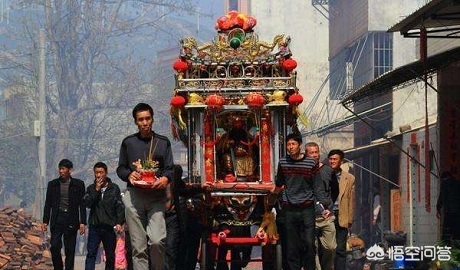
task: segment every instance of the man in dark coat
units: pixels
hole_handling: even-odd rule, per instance
[[[115,256],[116,242],[117,238],[116,233],[122,233],[125,217],[120,188],[107,177],[108,168],[106,164],[102,162],[97,162],[93,169],[95,178],[94,183],[89,186],[84,197],[86,207],[90,208],[90,212],[88,221],[89,227],[89,231],[87,245],[87,254],[85,264],[85,270],[95,270],[96,258],[100,243],[103,243],[106,259],[105,270],[115,270]]]
[[[452,174],[448,171],[441,173],[441,183],[440,192],[436,206],[437,210],[436,218],[440,218],[442,209],[444,216],[443,221],[442,240],[449,243],[451,239],[460,240],[460,230],[454,228],[460,224],[460,180],[454,178]]]
[[[83,197],[85,193],[85,186],[82,180],[71,177],[71,172],[73,165],[69,159],[64,159],[59,162],[59,178],[53,180],[48,183],[44,208],[42,230],[46,231],[49,223],[51,233],[50,248],[54,270],[59,270],[64,269],[61,253],[62,243],[64,239],[65,263],[65,270],[74,270],[74,264],[76,244],[77,230],[81,234],[85,234],[86,216],[86,209],[83,201]]]

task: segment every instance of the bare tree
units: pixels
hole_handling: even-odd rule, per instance
[[[50,164],[56,164],[57,159],[70,154],[81,164],[89,164],[81,168],[86,169],[103,156],[117,157],[113,141],[107,139],[114,139],[113,134],[120,134],[116,122],[110,121],[102,114],[109,114],[114,120],[123,119],[128,109],[132,108],[133,104],[141,100],[153,100],[156,96],[153,88],[144,92],[146,80],[142,78],[143,59],[136,56],[136,47],[128,48],[129,40],[132,45],[147,44],[154,42],[158,30],[162,30],[161,21],[167,14],[191,7],[189,1],[106,1],[46,0],[45,5],[46,16],[45,27],[50,45],[53,66],[52,73],[56,83],[56,95],[48,100],[51,114],[57,116],[58,127],[53,130],[57,133],[50,137],[66,139],[53,144],[56,159],[50,159]],[[98,91],[94,88],[99,84],[107,91]],[[122,93],[117,96],[111,93]],[[137,39],[137,44],[133,43]]]
[[[116,0],[37,0],[17,1],[11,0],[12,7],[16,12],[15,27],[10,27],[10,34],[15,34],[15,42],[11,50],[2,54],[5,61],[1,64],[0,75],[6,87],[20,83],[27,84],[37,92],[37,37],[40,29],[45,29],[47,44],[47,92],[46,96],[47,124],[47,174],[50,178],[56,174],[58,161],[63,158],[68,158],[75,162],[74,175],[87,179],[95,161],[105,161],[113,169],[117,161],[119,146],[123,137],[134,131],[130,111],[137,102],[148,102],[166,112],[165,100],[171,92],[160,91],[150,84],[156,80],[154,63],[155,47],[159,47],[165,36],[178,40],[177,36],[164,34],[171,32],[171,16],[193,12],[194,0],[140,0],[136,1]],[[0,150],[14,154],[25,149],[12,147]],[[38,180],[33,167],[27,177]],[[31,122],[30,117],[26,127],[30,130]],[[29,140],[34,144],[34,138],[30,135]],[[2,174],[10,174],[7,168]],[[35,153],[30,158],[37,158]]]
[[[0,145],[1,164],[0,169],[0,205],[13,203],[10,195],[14,194],[27,204],[33,202],[35,182],[34,183],[36,169],[38,164],[35,138],[33,138],[28,117],[34,116],[35,106],[33,88],[29,87],[11,85],[9,88],[3,91],[3,95],[9,100],[4,112],[7,115],[14,114],[14,118],[10,121],[0,121],[0,128],[1,132]]]

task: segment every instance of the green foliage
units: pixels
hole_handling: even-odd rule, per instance
[[[460,266],[460,243],[457,241],[452,241],[450,245],[442,241],[441,241],[434,245],[436,246],[440,246],[445,247],[445,246],[449,247],[450,246],[451,248],[450,253],[451,251],[450,257],[452,258],[448,261],[436,261],[432,263],[432,268],[435,269],[450,270],[455,269]]]

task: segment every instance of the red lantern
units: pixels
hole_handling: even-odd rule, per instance
[[[180,60],[176,60],[173,65],[174,70],[176,70],[178,72],[184,72],[188,69],[188,65],[187,62],[183,61],[179,59]]]
[[[184,97],[179,95],[175,95],[177,96],[172,97],[170,103],[170,105],[177,107],[181,107],[185,105],[186,101]]]
[[[246,98],[246,104],[251,107],[255,107],[258,108],[262,107],[265,101],[263,96],[261,94],[257,93],[249,93],[247,97]]]
[[[303,97],[302,95],[298,93],[293,93],[295,94],[290,95],[288,99],[289,104],[292,105],[296,106],[302,103],[303,101]]]
[[[282,63],[284,69],[288,70],[286,71],[291,71],[295,69],[297,66],[297,62],[294,60],[290,58],[289,59],[285,59]]]
[[[217,94],[212,94],[206,97],[205,103],[209,108],[216,109],[220,109],[225,103],[225,99],[221,96]]]

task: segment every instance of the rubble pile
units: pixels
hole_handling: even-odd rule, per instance
[[[45,239],[45,235],[40,228],[40,223],[21,209],[16,209],[9,207],[0,208],[0,269],[52,269],[52,262],[48,244]]]

